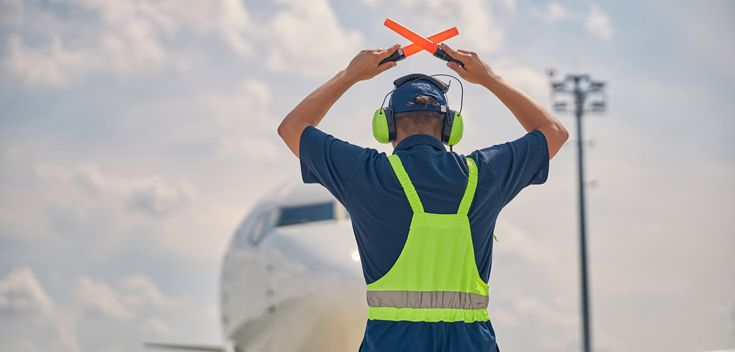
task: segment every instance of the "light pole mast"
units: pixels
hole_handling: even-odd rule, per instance
[[[560,112],[568,111],[566,101],[556,99],[560,96],[574,96],[574,109],[577,125],[577,137],[579,213],[580,251],[581,285],[581,301],[583,348],[583,352],[591,352],[592,343],[591,339],[588,282],[587,259],[585,197],[583,157],[584,144],[582,124],[582,118],[585,111],[603,112],[605,108],[604,93],[603,89],[605,82],[591,80],[589,75],[567,75],[562,82],[552,82],[552,99],[555,111]],[[589,109],[585,109],[585,104],[588,94],[599,94],[599,99],[591,103]],[[553,71],[549,71],[549,76],[553,78]]]

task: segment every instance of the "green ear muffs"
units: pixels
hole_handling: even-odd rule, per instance
[[[451,146],[455,145],[461,140],[463,133],[463,122],[461,114],[453,110],[448,110],[445,116],[444,120],[444,124],[442,130],[442,137],[441,141],[445,144]]]
[[[374,114],[372,122],[373,137],[380,143],[388,143],[395,140],[395,123],[393,118],[392,109],[388,108],[380,108]],[[458,144],[463,135],[463,122],[461,114],[453,110],[449,110],[445,116],[442,131],[442,143],[452,146]]]
[[[374,114],[372,122],[373,135],[379,143],[389,143],[395,139],[395,125],[391,107],[386,108],[379,108]]]
[[[458,144],[462,138],[463,134],[463,120],[461,114],[457,112],[454,112],[454,119],[449,138],[446,144],[452,146]]]
[[[445,105],[441,105],[441,110],[445,115],[441,135],[441,143],[451,146],[455,145],[461,140],[463,133],[463,121],[460,113],[450,109],[446,103],[446,98],[444,94],[448,91],[449,85],[435,79],[431,76],[420,74],[412,74],[400,78],[394,81],[394,89],[385,96],[391,95],[404,85],[410,82],[418,80],[423,80],[439,89],[444,100]],[[394,141],[396,136],[396,131],[393,108],[390,106],[383,108],[381,104],[381,108],[377,110],[374,114],[372,122],[373,135],[376,140],[381,143],[388,143]],[[446,76],[451,77],[458,81],[462,88],[462,82],[454,76],[448,75],[440,74],[435,76]],[[382,103],[385,104],[385,97]]]

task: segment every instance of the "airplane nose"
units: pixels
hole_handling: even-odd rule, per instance
[[[343,273],[348,281],[351,278],[363,282],[360,258],[349,221],[342,224],[335,221],[298,226],[277,228],[269,235],[271,248],[294,265],[302,266],[306,269],[313,272],[324,271],[334,274]]]
[[[322,188],[294,184],[280,190],[257,205],[237,231],[224,260],[221,285],[221,311],[224,336],[240,351],[334,351],[357,350],[363,337],[368,312],[361,261],[348,213]]]

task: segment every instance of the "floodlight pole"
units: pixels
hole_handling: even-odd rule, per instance
[[[582,124],[582,120],[586,98],[589,93],[603,93],[604,82],[594,82],[586,75],[568,75],[563,82],[552,82],[552,94],[561,93],[566,93],[574,96],[575,104],[574,110],[576,119],[577,131],[578,180],[580,248],[581,302],[583,345],[583,352],[591,352],[591,338],[588,282],[587,259],[586,226],[585,199],[584,174],[584,144]],[[601,101],[592,104],[592,111],[603,111],[605,102]],[[565,103],[560,104],[554,103],[557,111],[566,111]]]
[[[590,314],[589,307],[588,282],[587,262],[586,247],[586,227],[584,173],[583,160],[583,149],[584,144],[582,126],[582,119],[584,112],[584,104],[586,97],[586,93],[580,86],[580,82],[581,76],[573,76],[574,81],[575,111],[575,115],[577,124],[578,164],[579,208],[580,251],[581,285],[582,310],[583,349],[584,352],[591,352]]]

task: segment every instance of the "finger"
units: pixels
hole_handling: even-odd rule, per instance
[[[471,53],[471,52],[461,49],[459,49],[456,51],[462,54],[470,55]]]
[[[456,72],[461,75],[467,72],[467,70],[458,64],[454,62],[447,62],[447,67],[448,67]]]
[[[391,55],[400,48],[400,44],[395,44],[395,45],[386,50],[381,54],[381,58],[383,58],[387,57]]]
[[[442,43],[441,46],[444,51],[451,55],[454,54],[458,54],[458,52],[454,50],[444,43]]]
[[[378,67],[378,74],[379,74],[393,67],[397,66],[397,63],[395,62],[387,62],[379,66]]]

